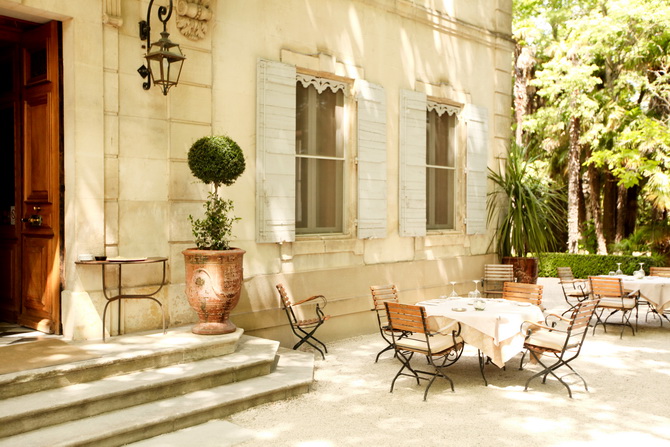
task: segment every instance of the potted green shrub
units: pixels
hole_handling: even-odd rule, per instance
[[[528,157],[524,148],[513,143],[503,168],[499,174],[489,168],[488,178],[494,183],[495,188],[487,197],[488,222],[497,224],[494,239],[497,252],[503,263],[513,264],[517,281],[535,283],[537,279],[538,259],[528,254],[538,255],[551,249],[556,245],[555,230],[562,223],[561,214],[561,192],[550,187],[544,180],[545,176],[539,175],[532,167],[536,157]]]
[[[219,187],[232,185],[245,169],[244,155],[237,143],[226,135],[201,137],[190,147],[188,154],[188,165],[193,175],[206,184],[213,186],[204,205],[205,213],[203,218],[199,219],[189,216],[197,248],[184,249],[186,294],[190,305],[198,313],[199,323],[192,328],[193,333],[207,335],[224,334],[234,332],[237,328],[229,319],[230,313],[239,301],[243,277],[243,260],[244,250],[230,247],[233,223],[240,219],[231,215],[234,203],[219,196]]]

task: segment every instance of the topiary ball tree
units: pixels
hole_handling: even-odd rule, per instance
[[[205,215],[203,219],[194,219],[193,216],[188,216],[193,228],[196,245],[199,249],[216,250],[228,250],[232,231],[232,224],[240,218],[228,216],[233,210],[232,200],[224,200],[218,197],[218,187],[222,185],[230,186],[245,171],[245,161],[243,152],[236,142],[227,136],[208,136],[198,139],[191,147],[188,153],[188,165],[194,176],[205,183],[214,185],[214,191],[209,193],[207,201],[204,203]]]
[[[188,153],[188,164],[191,171],[194,176],[206,184],[213,184],[216,191],[220,185],[224,185],[228,186],[234,183],[239,176],[244,172],[246,166],[243,151],[236,142],[226,135],[208,136],[198,139],[191,147]]]

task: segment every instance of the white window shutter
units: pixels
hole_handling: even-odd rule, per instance
[[[296,117],[296,70],[294,66],[274,61],[259,59],[257,69],[257,97],[256,186],[256,211],[257,243],[279,242],[295,241],[295,139]]]
[[[387,234],[387,182],[386,161],[387,157],[386,136],[386,99],[383,87],[363,80],[356,80],[355,87],[358,105],[358,121],[357,125],[358,145],[358,238],[385,238]]]
[[[467,225],[467,234],[481,234],[486,232],[486,206],[487,184],[488,140],[488,109],[468,104],[465,108],[463,114],[466,120],[467,130],[467,203],[466,207]]]
[[[427,102],[426,93],[401,90],[400,95],[400,163],[399,232],[400,236],[414,237],[426,235],[426,128]]]

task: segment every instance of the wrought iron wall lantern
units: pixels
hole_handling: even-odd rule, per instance
[[[139,21],[139,35],[141,40],[146,40],[146,51],[145,58],[147,62],[147,66],[143,65],[137,70],[143,78],[151,77],[143,83],[143,89],[148,90],[151,86],[151,82],[161,88],[163,94],[167,95],[168,90],[173,86],[177,85],[185,58],[178,44],[173,43],[169,38],[169,34],[166,29],[166,25],[172,14],[173,10],[173,1],[169,0],[169,7],[161,6],[158,9],[158,18],[163,24],[163,30],[160,39],[152,44],[150,41],[151,27],[150,23],[151,11],[154,1],[155,0],[151,0],[148,7],[147,16],[147,20]]]

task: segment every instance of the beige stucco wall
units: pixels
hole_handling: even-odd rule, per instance
[[[165,256],[169,258],[168,285],[158,295],[168,311],[170,325],[184,325],[196,319],[185,298],[182,250],[193,245],[187,215],[199,213],[207,188],[194,182],[186,164],[187,149],[196,138],[212,133],[227,133],[241,145],[247,158],[247,171],[224,194],[235,201],[236,214],[243,219],[235,227],[236,245],[246,250],[244,291],[232,319],[250,333],[292,343],[273,285],[282,281],[296,298],[319,293],[327,296],[332,320],[322,329],[325,340],[376,330],[368,289],[371,284],[397,283],[403,301],[409,302],[447,292],[449,281],[459,281],[459,290],[468,291],[483,271],[483,264],[496,260],[488,251],[490,235],[465,236],[462,223],[456,230],[414,239],[398,236],[398,109],[400,89],[415,90],[485,107],[489,110],[489,166],[497,167],[496,157],[505,151],[510,132],[511,0],[211,0],[212,17],[205,39],[194,41],[182,36],[170,20],[171,39],[180,44],[187,57],[179,85],[164,96],[155,88],[144,92],[137,68],[142,65],[144,50],[137,34],[137,22],[146,17],[148,0],[72,0],[55,2],[40,0],[0,0],[0,10],[63,21],[65,164],[65,238],[63,326],[66,337],[100,338],[103,303],[99,268],[74,265],[78,253],[104,253],[110,256]],[[284,244],[256,244],[255,235],[256,62],[259,58],[324,67],[341,66],[385,88],[387,96],[388,237],[382,240],[359,240],[352,236],[311,237]],[[152,302],[125,303],[120,324],[126,332],[160,327],[160,312]],[[161,279],[157,266],[126,268],[123,283],[140,291]],[[464,218],[464,190],[461,186],[459,220]],[[115,310],[106,326],[117,327]],[[154,33],[161,26],[153,12]]]

